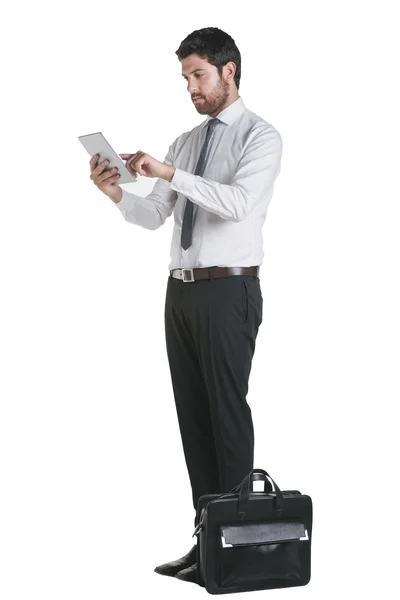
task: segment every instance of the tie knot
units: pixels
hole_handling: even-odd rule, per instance
[[[218,118],[214,118],[209,120],[208,127],[209,128],[215,127],[220,121]]]

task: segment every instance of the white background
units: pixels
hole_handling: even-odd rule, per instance
[[[396,2],[269,1],[244,3],[33,2],[23,2],[2,12],[2,123],[1,282],[0,549],[0,593],[2,600],[101,600],[164,597],[206,597],[204,588],[154,573],[154,566],[183,556],[194,545],[192,497],[177,422],[164,337],[164,307],[173,216],[156,232],[127,223],[114,205],[89,179],[89,158],[77,136],[101,130],[119,154],[143,150],[162,161],[173,139],[203,121],[191,101],[175,50],[191,31],[212,25],[232,35],[243,57],[240,93],[247,107],[275,126],[283,138],[282,166],[263,231],[265,259],[260,273],[265,315],[259,332],[247,398],[252,410],[256,439],[254,467],[266,469],[282,489],[296,489],[311,496],[314,509],[311,582],[305,587],[268,591],[268,598],[310,597],[327,600],[344,593],[355,596],[374,591],[394,599],[398,585],[397,465],[399,382],[399,165],[398,22],[395,18]],[[157,180],[141,177],[125,189],[146,196]]]

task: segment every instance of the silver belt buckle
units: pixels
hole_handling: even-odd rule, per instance
[[[184,282],[191,282],[195,281],[193,272],[193,268],[187,269],[183,268],[182,271],[182,278]],[[186,278],[185,277],[185,272],[189,272],[191,276],[191,278],[190,279]]]

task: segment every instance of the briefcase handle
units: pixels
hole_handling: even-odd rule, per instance
[[[238,518],[242,520],[245,517],[246,513],[247,502],[249,501],[250,488],[250,484],[253,480],[253,475],[257,473],[261,473],[270,480],[274,487],[275,497],[275,508],[274,512],[275,516],[279,518],[282,517],[284,509],[284,502],[283,495],[277,484],[265,470],[261,469],[252,469],[245,477],[239,486],[238,513]]]
[[[282,492],[269,474],[264,469],[253,469],[241,482],[232,488],[229,492],[221,494],[209,502],[210,503],[227,496],[238,493],[238,517],[241,521],[245,516],[245,511],[250,491],[250,482],[260,477],[254,477],[255,474],[262,474],[266,484],[272,485],[276,496],[275,505],[275,516],[281,517],[283,513],[284,503]],[[199,518],[199,522],[196,526],[192,538],[199,533],[203,526],[203,520],[206,509],[203,507]],[[265,484],[263,493],[266,493],[266,486]]]
[[[254,471],[259,471],[259,469],[253,469],[253,474],[251,479],[251,483],[257,480],[262,480],[264,484],[264,490],[256,492],[254,490],[250,490],[254,493],[258,493],[260,494],[264,493],[273,492],[274,488],[270,480],[262,473],[257,473]],[[231,489],[229,493],[239,493],[243,480],[232,489]]]

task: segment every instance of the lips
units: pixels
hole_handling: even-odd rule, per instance
[[[193,102],[194,102],[198,101],[202,99],[201,97],[195,97],[194,99],[193,97]]]

